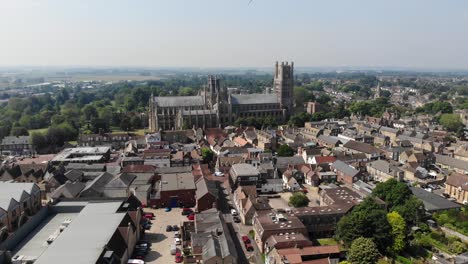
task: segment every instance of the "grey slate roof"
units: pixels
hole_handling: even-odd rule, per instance
[[[284,168],[288,167],[289,164],[292,165],[306,164],[302,156],[294,156],[292,157],[277,157],[276,160],[276,167],[279,168]]]
[[[40,190],[36,184],[32,183],[0,182],[0,208],[4,209],[5,211],[9,210],[11,206],[16,204],[16,202],[21,202],[25,199],[30,195]]]
[[[387,160],[377,160],[370,163],[369,164],[369,165],[379,171],[386,172],[384,173],[397,172],[401,172],[402,170],[386,161]]]
[[[202,106],[204,105],[204,101],[202,96],[165,96],[163,97],[154,97],[154,101],[157,106],[162,107],[168,107],[187,106]]]
[[[446,210],[455,208],[459,208],[462,206],[458,204],[450,201],[440,196],[430,192],[424,190],[424,189],[416,187],[410,187],[410,188],[412,192],[418,199],[422,200],[423,203],[425,207],[426,211],[431,211]]]
[[[218,191],[217,186],[215,181],[211,181],[207,180],[203,177],[196,182],[196,197],[199,199],[209,193],[210,194],[217,199],[218,197]]]
[[[452,158],[448,156],[438,154],[434,154],[436,158],[436,162],[439,163],[452,167],[459,168],[457,169],[462,169],[466,171],[468,171],[468,163],[467,161],[459,160],[461,159]]]
[[[137,176],[133,174],[124,173],[116,177],[109,182],[105,185],[105,188],[128,188],[135,179]]]
[[[3,138],[1,144],[4,145],[22,144],[29,144],[29,136],[17,136],[19,137],[13,136],[7,136]]]
[[[83,177],[84,173],[81,171],[73,169],[74,170],[67,171],[64,175],[67,179],[71,181],[75,181],[79,179],[81,177]]]
[[[104,172],[103,173],[90,182],[87,182],[86,187],[82,190],[81,195],[82,196],[86,196],[90,194],[94,194],[90,191],[93,191],[98,194],[101,194],[104,189],[105,185],[110,182],[113,178],[114,177],[111,173]]]
[[[63,185],[62,185],[54,191],[51,195],[52,198],[55,199],[62,197],[69,198],[73,198],[77,197],[82,190],[83,190],[86,185],[85,183],[79,182],[67,182]]]
[[[381,128],[380,126],[380,131],[385,131],[391,133],[397,134],[399,130],[397,129],[384,126],[382,126]]]
[[[327,144],[334,145],[338,143],[339,142],[341,142],[339,138],[337,137],[331,136],[321,135],[317,138],[320,140],[326,143]]]
[[[339,160],[336,160],[332,165],[332,167],[339,171],[343,172],[346,175],[353,177],[359,173],[360,172],[349,165]]]
[[[237,163],[239,164],[234,164],[232,165],[232,169],[236,174],[237,178],[239,176],[246,176],[259,175],[259,170],[250,164],[244,163]]]
[[[232,104],[240,104],[238,105],[245,104],[273,104],[278,103],[277,95],[275,94],[242,94],[244,95],[236,94],[232,94],[231,96],[231,100]]]
[[[196,233],[192,233],[192,243],[196,246],[203,246],[203,250],[202,253],[204,261],[216,256],[222,257],[223,259],[228,256],[233,256],[236,261],[237,255],[234,243],[223,217],[217,209],[210,209],[197,214],[195,218],[195,225]],[[221,231],[219,235],[215,235],[217,231]]]

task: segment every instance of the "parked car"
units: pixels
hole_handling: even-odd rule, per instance
[[[146,240],[139,240],[137,243],[137,245],[142,244],[147,244],[150,248],[152,245],[152,243],[150,241]]]
[[[254,249],[253,247],[250,243],[246,243],[245,246],[247,251],[251,252],[255,250]]]
[[[171,225],[167,225],[166,228],[166,232],[171,232],[172,230],[172,226]]]
[[[193,211],[191,208],[183,208],[181,214],[184,215],[188,215],[194,212]]]
[[[137,244],[135,247],[135,249],[149,249],[150,247],[149,245],[145,243],[140,243],[142,244]]]
[[[143,214],[146,219],[151,219],[151,220],[155,218],[155,217],[154,213],[150,212],[144,212]]]
[[[150,230],[151,228],[151,224],[145,223],[144,222],[143,227],[145,230]]]
[[[145,259],[145,254],[133,254],[132,259],[136,259],[143,260]]]
[[[181,239],[179,238],[175,238],[174,241],[176,245],[181,245]]]
[[[170,207],[166,207],[165,210],[165,212],[170,212],[171,210],[171,208]]]
[[[174,238],[180,238],[180,232],[178,231],[177,230],[174,234]]]
[[[175,256],[175,261],[176,263],[180,263],[183,262],[183,258],[181,253],[179,252],[177,252]]]
[[[142,260],[140,259],[129,259],[127,262],[127,264],[144,264],[146,263]]]
[[[193,214],[191,214],[187,216],[188,220],[193,221],[195,217],[195,215]]]
[[[179,229],[180,228],[176,225],[173,225],[172,228],[173,231],[178,231]]]
[[[242,236],[242,241],[245,243],[250,243],[251,241],[248,236]]]
[[[171,254],[174,255],[177,253],[177,246],[175,244],[171,244],[170,251]]]
[[[237,216],[238,214],[236,210],[235,209],[231,209],[231,215],[233,216]]]
[[[235,223],[239,223],[242,221],[238,218],[240,217],[235,216],[234,215],[233,220]]]

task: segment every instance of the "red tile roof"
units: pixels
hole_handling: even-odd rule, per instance
[[[332,163],[336,161],[336,157],[332,156],[315,156],[316,163],[319,164],[328,163]]]

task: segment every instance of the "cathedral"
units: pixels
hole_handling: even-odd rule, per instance
[[[287,121],[293,110],[294,67],[292,62],[280,63],[276,62],[273,86],[273,93],[268,89],[262,94],[229,94],[226,87],[221,85],[219,78],[212,76],[208,76],[208,83],[198,95],[194,96],[175,96],[151,97],[149,101],[149,126],[151,131],[187,129],[192,127],[203,128],[224,127],[234,123],[239,118],[255,117],[257,118],[274,117],[280,122]]]

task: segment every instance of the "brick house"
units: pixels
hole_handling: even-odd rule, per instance
[[[196,191],[195,195],[196,199],[196,210],[199,212],[207,210],[213,208],[217,208],[217,204],[219,195],[219,191],[217,182],[207,180],[202,176],[196,183]]]

